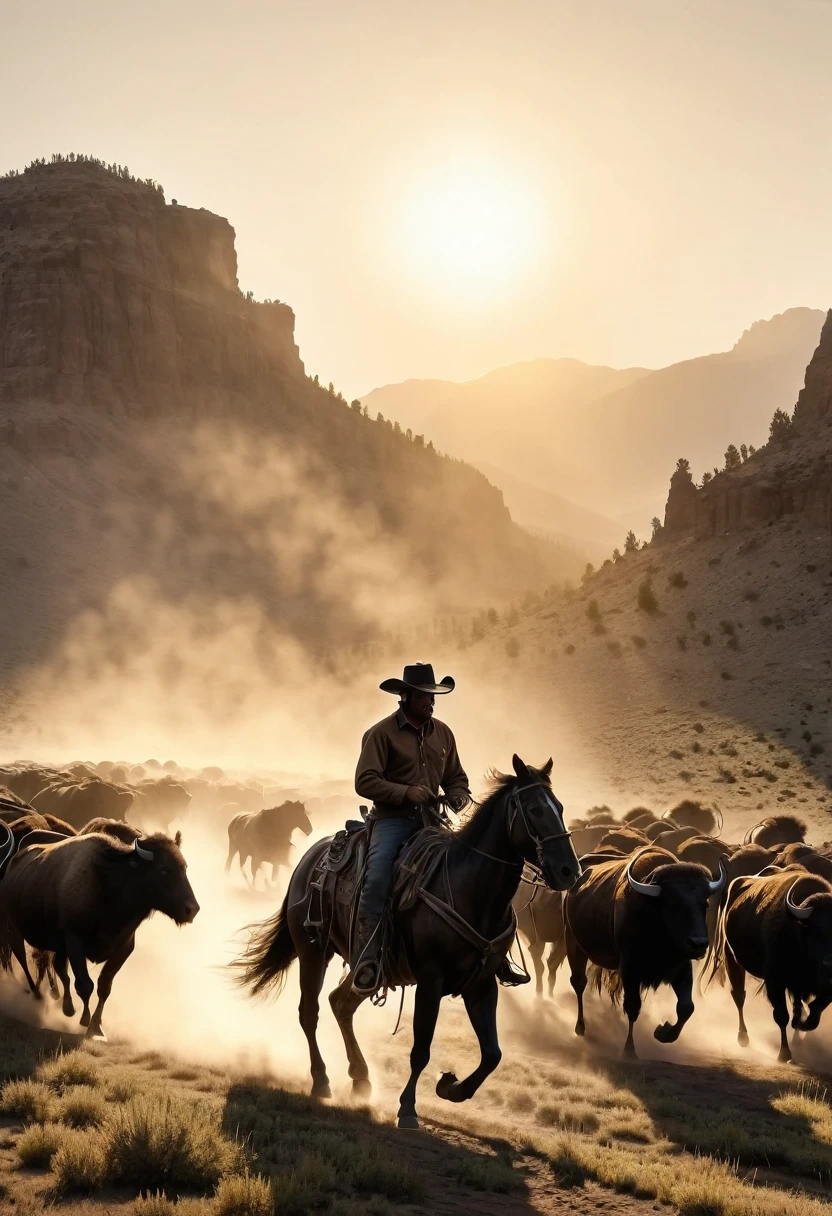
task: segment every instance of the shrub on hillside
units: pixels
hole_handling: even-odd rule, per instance
[[[689,584],[682,571],[676,571],[668,576],[668,583],[671,587],[679,589],[683,588]]]
[[[592,622],[599,622],[601,619],[601,612],[597,599],[591,599],[588,604],[586,610],[588,618]]]
[[[637,593],[637,603],[640,610],[649,613],[655,613],[658,609],[658,601],[653,590],[651,580],[648,578],[640,582]]]
[[[510,637],[505,644],[505,652],[508,658],[515,659],[519,656],[520,648],[518,640],[514,637]]]
[[[642,649],[647,645],[646,640],[642,636],[638,635],[632,635],[631,640],[633,644],[636,649]]]

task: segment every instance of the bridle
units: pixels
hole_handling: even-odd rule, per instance
[[[519,815],[526,833],[534,845],[537,858],[537,865],[534,869],[542,872],[543,860],[543,846],[551,841],[570,838],[572,833],[564,827],[562,831],[541,836],[536,833],[529,824],[527,808],[523,804],[520,794],[531,789],[542,789],[546,794],[550,790],[543,782],[535,781],[515,788],[509,797],[509,811],[507,821],[507,828],[510,839]],[[465,847],[472,851],[501,864],[521,869],[532,864],[524,860],[518,862],[496,857],[466,843]],[[561,821],[563,822],[562,811],[560,811]]]

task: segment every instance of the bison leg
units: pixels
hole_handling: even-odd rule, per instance
[[[574,1032],[581,1037],[585,1034],[585,1026],[583,1004],[583,996],[587,983],[586,971],[588,959],[572,934],[567,931],[566,940],[566,952],[570,967],[570,982],[577,997],[577,1019]]]
[[[692,1000],[693,974],[692,962],[685,962],[671,981],[677,999],[676,1010],[677,1019],[675,1024],[663,1023],[656,1027],[654,1031],[654,1038],[663,1043],[676,1042],[682,1029],[694,1012],[694,1005]]]
[[[467,1100],[477,1091],[484,1081],[499,1065],[501,1058],[501,1050],[499,1045],[496,1018],[498,990],[496,978],[490,977],[464,999],[471,1024],[477,1036],[481,1054],[480,1064],[470,1075],[462,1080],[444,1084],[441,1078],[436,1091],[439,1096],[455,1102]]]
[[[135,935],[131,934],[130,938],[120,946],[115,949],[105,963],[98,978],[97,987],[97,994],[98,1000],[86,1033],[87,1039],[96,1037],[106,1039],[102,1026],[102,1016],[103,1008],[111,992],[115,976],[132,953],[135,946]]]
[[[622,972],[621,976],[623,989],[623,1008],[628,1020],[628,1032],[623,1051],[624,1058],[638,1059],[635,1049],[633,1033],[635,1024],[641,1011],[641,1001],[640,982],[638,978],[628,973]]]
[[[528,948],[530,957],[533,963],[535,976],[535,995],[542,997],[543,991],[544,964],[543,959],[545,944],[541,939],[529,940]]]
[[[745,988],[745,980],[746,972],[737,960],[730,946],[726,941],[724,953],[725,968],[728,976],[732,996],[738,1012],[739,1026],[737,1040],[740,1046],[748,1047],[749,1039],[743,1012],[746,995]]]
[[[30,973],[26,949],[26,942],[13,922],[9,922],[8,929],[8,937],[9,945],[23,972],[31,992],[37,1001],[42,999],[38,986]]]
[[[792,1058],[787,1036],[787,1029],[789,1022],[789,1017],[785,989],[774,989],[766,982],[766,994],[772,1006],[774,1021],[780,1030],[781,1038],[781,1044],[777,1062],[784,1063],[791,1062]]]
[[[430,976],[422,979],[417,983],[414,1002],[413,1027],[413,1045],[410,1055],[411,1074],[401,1095],[397,1119],[397,1128],[413,1130],[420,1128],[415,1104],[417,1084],[420,1076],[429,1063],[432,1042],[441,1000],[441,981],[438,976]]]
[[[56,974],[60,980],[63,988],[62,1013],[68,1018],[74,1016],[75,1010],[71,995],[70,985],[67,962],[67,956],[65,951],[58,951],[54,957],[54,966]]]
[[[363,994],[356,993],[352,987],[352,976],[349,972],[329,995],[329,1002],[343,1037],[349,1064],[349,1075],[353,1082],[352,1093],[355,1098],[369,1098],[372,1091],[369,1079],[368,1067],[355,1035],[353,1020],[356,1011],[365,998]]]
[[[558,940],[553,943],[547,960],[548,974],[548,994],[551,999],[554,994],[557,972],[559,968],[566,956],[566,945],[564,936],[561,936]]]
[[[83,945],[79,939],[73,935],[67,934],[66,939],[67,953],[75,979],[74,988],[84,1004],[80,1021],[82,1026],[87,1027],[90,1022],[90,1016],[89,1001],[94,991],[94,985],[89,975],[86,957]]]

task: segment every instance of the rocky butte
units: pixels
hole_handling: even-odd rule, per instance
[[[768,525],[786,516],[801,518],[824,531],[832,531],[832,310],[827,315],[816,350],[806,370],[805,381],[791,417],[783,411],[768,443],[736,468],[716,474],[702,486],[696,486],[683,464],[672,474],[661,540],[670,541],[689,537],[702,538]]]
[[[471,466],[441,455],[421,438],[365,413],[307,375],[294,338],[294,313],[285,302],[256,302],[239,288],[233,228],[224,217],[166,201],[160,186],[88,158],[57,158],[0,179],[0,504],[6,525],[0,536],[0,562],[15,573],[7,592],[18,608],[18,627],[0,638],[0,665],[35,637],[49,647],[71,613],[101,602],[120,578],[150,574],[170,595],[250,597],[270,618],[309,638],[355,636],[354,586],[347,587],[334,560],[343,557],[340,528],[376,556],[373,564],[354,555],[348,570],[367,590],[403,586],[402,570],[424,591],[412,610],[472,611],[574,571],[579,561],[530,536],[513,523],[499,490]],[[242,519],[221,496],[213,460],[198,486],[184,477],[179,452],[210,426],[217,460],[236,445],[257,465],[276,453],[302,472],[303,490],[277,470],[258,474],[278,497]],[[283,532],[283,560],[262,539],[276,529]],[[322,520],[318,497],[329,503],[330,518]]]

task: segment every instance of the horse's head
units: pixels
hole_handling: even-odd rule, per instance
[[[291,802],[286,804],[286,808],[288,813],[287,822],[291,826],[292,830],[296,829],[300,830],[308,837],[314,829],[309,818],[304,804],[300,802]]]
[[[553,765],[552,758],[539,770],[529,767],[515,754],[512,759],[517,783],[509,787],[512,807],[510,827],[512,842],[526,860],[539,869],[547,885],[553,890],[566,890],[573,886],[581,874],[581,868],[563,819],[563,807],[552,791],[550,777]]]

